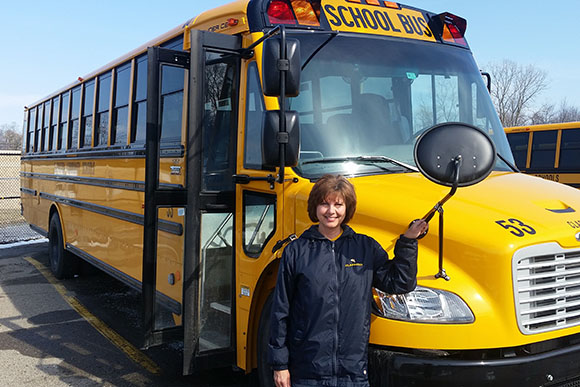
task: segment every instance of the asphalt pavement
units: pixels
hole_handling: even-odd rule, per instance
[[[13,245],[7,248],[0,245],[0,386],[210,386],[245,387],[251,385],[251,378],[231,369],[203,373],[187,377],[181,376],[181,348],[179,343],[153,348],[146,351],[139,349],[141,337],[139,304],[141,295],[105,274],[96,270],[87,270],[86,274],[69,280],[57,281],[48,270],[48,245],[45,241],[20,245]]]

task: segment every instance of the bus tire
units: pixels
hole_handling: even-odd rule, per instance
[[[274,387],[273,372],[268,361],[268,346],[270,334],[270,327],[273,293],[271,293],[266,300],[262,309],[258,330],[258,349],[257,353],[258,373],[259,382],[261,387]]]
[[[50,219],[48,238],[49,240],[49,262],[51,271],[56,278],[59,279],[71,278],[76,272],[78,261],[72,254],[64,249],[64,242],[62,229],[59,217],[56,213]]]

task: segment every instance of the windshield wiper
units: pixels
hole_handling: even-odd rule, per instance
[[[496,154],[501,161],[502,161],[515,172],[521,172],[517,166],[513,164],[509,161],[503,156],[498,152]]]
[[[303,161],[301,164],[303,165],[307,164],[320,163],[326,163],[349,162],[347,161],[356,162],[371,163],[386,162],[402,167],[406,169],[414,172],[418,172],[418,169],[415,167],[392,158],[385,156],[366,156],[355,156],[339,157],[316,159]]]

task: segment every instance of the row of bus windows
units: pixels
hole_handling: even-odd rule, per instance
[[[557,165],[559,169],[578,170],[580,167],[580,128],[578,129],[565,129],[561,130],[561,134],[560,141],[558,141],[558,130],[537,131],[533,132],[513,133],[508,133],[507,135],[517,167],[521,169],[541,170],[552,169]],[[532,135],[530,160],[527,166],[527,158],[530,141],[529,135]],[[558,150],[559,156],[557,161]]]
[[[121,146],[132,144],[144,144],[146,131],[147,69],[147,55],[143,54],[132,61],[120,65],[52,98],[29,109],[25,119],[25,152],[32,153],[85,149],[94,147]],[[183,44],[182,37],[162,45],[162,47],[173,49],[181,49]],[[181,87],[171,93],[183,92],[183,79],[179,79]]]

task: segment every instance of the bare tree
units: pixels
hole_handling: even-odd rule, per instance
[[[534,125],[539,124],[543,124],[552,123],[554,118],[555,112],[555,105],[553,104],[545,103],[539,108],[530,115],[530,124]]]
[[[533,124],[561,123],[566,122],[580,121],[580,109],[577,107],[569,105],[566,99],[563,99],[560,103],[559,109],[556,105],[547,103],[543,105],[530,116],[530,123]]]
[[[557,111],[553,121],[551,122],[556,122],[560,123],[567,122],[580,121],[580,110],[578,107],[569,105],[566,99],[561,101],[559,110]]]
[[[20,150],[22,143],[22,136],[19,129],[18,125],[14,122],[10,124],[4,124],[0,125],[0,150]]]
[[[510,60],[504,60],[499,63],[492,63],[488,65],[487,70],[491,73],[493,83],[491,92],[491,96],[502,123],[505,127],[512,126],[516,126],[525,124],[531,111],[533,102],[541,92],[547,89],[547,72],[532,65],[524,66]]]

